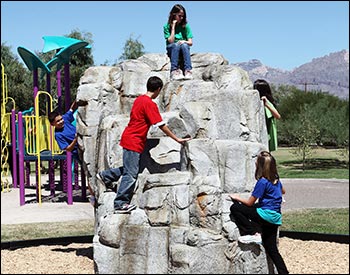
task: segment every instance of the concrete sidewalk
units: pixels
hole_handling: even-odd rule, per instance
[[[11,188],[9,192],[5,190],[5,191],[1,193],[1,224],[37,223],[42,222],[53,222],[70,221],[94,219],[94,207],[88,202],[76,202],[74,200],[72,205],[68,205],[66,201],[62,202],[43,202],[40,204],[36,202],[32,203],[27,203],[24,205],[20,206],[19,193],[19,188]],[[26,188],[25,190],[26,202],[30,197],[30,200],[35,200],[36,196],[35,194],[36,190]],[[42,190],[42,199],[45,194],[46,191]],[[75,192],[81,193],[81,189]],[[62,194],[63,199],[67,197]],[[55,192],[59,195],[60,192]]]
[[[335,179],[280,179],[286,190],[286,194],[284,196],[286,202],[282,206],[282,211],[294,210],[306,208],[349,208],[349,180]]]

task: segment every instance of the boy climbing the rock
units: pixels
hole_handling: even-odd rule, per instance
[[[120,144],[123,148],[123,166],[118,168],[111,168],[111,169],[99,172],[96,176],[107,188],[111,187],[112,183],[117,181],[122,176],[120,185],[116,194],[114,201],[114,205],[115,213],[128,213],[136,208],[136,206],[130,203],[134,192],[139,171],[139,166],[140,156],[145,147],[148,130],[153,125],[157,126],[169,137],[182,144],[191,138],[178,138],[167,126],[161,116],[157,105],[153,100],[157,98],[163,86],[163,82],[158,76],[151,76],[147,82],[147,92],[144,94],[139,96],[134,102],[131,110],[129,123],[122,134]]]

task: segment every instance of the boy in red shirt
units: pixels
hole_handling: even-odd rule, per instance
[[[157,126],[168,136],[180,143],[184,143],[192,138],[178,138],[167,126],[160,115],[157,104],[153,101],[159,94],[163,86],[162,80],[159,77],[153,76],[147,80],[147,93],[138,97],[133,104],[130,115],[130,120],[122,135],[120,144],[123,148],[123,166],[118,168],[111,168],[111,169],[99,172],[96,176],[100,181],[104,183],[107,188],[113,188],[112,183],[117,181],[122,176],[121,182],[114,200],[114,205],[115,213],[127,213],[135,209],[136,205],[130,204],[134,191],[139,171],[139,166],[140,156],[145,147],[148,130],[153,125]]]

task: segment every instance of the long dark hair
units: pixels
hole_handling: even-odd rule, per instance
[[[174,5],[169,14],[168,21],[168,25],[169,23],[170,27],[174,19],[176,14],[182,10],[184,14],[184,16],[180,24],[181,24],[184,28],[187,23],[187,17],[185,8],[180,4],[175,4],[177,5]]]
[[[259,79],[255,80],[253,88],[259,91],[260,99],[263,95],[264,96],[276,107],[275,101],[272,95],[272,91],[269,84],[266,80],[262,79]]]

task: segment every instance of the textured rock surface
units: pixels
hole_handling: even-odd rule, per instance
[[[241,246],[236,242],[239,232],[229,216],[230,202],[226,200],[227,194],[234,192],[248,194],[254,185],[254,157],[260,150],[268,148],[263,106],[245,71],[228,63],[221,54],[192,54],[193,70],[193,79],[184,81],[169,81],[169,60],[165,54],[147,54],[136,60],[128,60],[113,67],[90,67],[80,81],[77,98],[88,102],[87,106],[79,108],[78,124],[79,142],[90,183],[98,199],[98,207],[96,211],[96,232],[94,240],[94,259],[98,273],[223,273],[267,273],[269,269],[263,247],[258,245]],[[147,78],[157,75],[165,82],[162,92],[156,100],[163,118],[176,135],[183,137],[189,135],[194,139],[181,146],[157,129],[150,129],[146,148],[141,160],[142,171],[138,179],[139,187],[132,200],[139,207],[128,215],[113,214],[114,192],[106,192],[105,188],[97,182],[95,176],[98,171],[121,165],[122,149],[119,145],[120,136],[128,122],[130,109],[135,98],[146,91]]]

